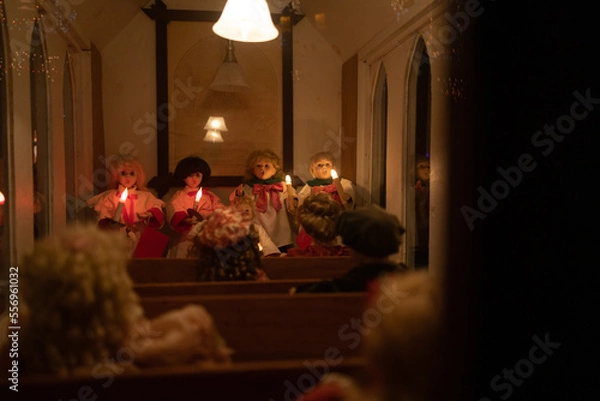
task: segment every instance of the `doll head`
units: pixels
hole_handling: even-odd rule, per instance
[[[442,310],[442,285],[439,278],[424,270],[419,270],[396,274],[386,275],[375,284],[367,306],[375,308],[379,305],[390,303],[394,305],[381,314],[382,318],[365,339],[363,351],[364,355],[376,371],[375,375],[380,378],[379,382],[382,399],[396,399],[421,400],[436,399],[434,390],[440,386],[439,379],[444,376],[436,357],[441,352],[440,345]]]
[[[327,179],[331,178],[331,170],[335,168],[335,158],[332,153],[328,152],[320,152],[313,155],[310,159],[310,170],[311,174],[314,178],[321,179]]]
[[[303,228],[309,236],[315,240],[325,244],[332,242],[336,238],[337,234],[335,227],[336,221],[342,211],[341,205],[332,198],[330,194],[323,192],[310,195],[301,203],[297,210],[296,219],[297,224]]]
[[[426,181],[430,181],[430,176],[431,170],[429,158],[426,156],[421,154],[417,154],[415,162],[415,172],[416,180]]]
[[[232,207],[217,209],[205,220],[195,226],[189,233],[199,257],[198,264],[198,280],[205,281],[255,280],[257,276],[257,269],[261,267],[258,233],[252,222],[238,210]]]
[[[130,188],[136,188],[139,190],[145,189],[145,182],[146,176],[142,164],[136,159],[117,158],[111,162],[109,168],[111,175],[111,183],[110,188],[119,189],[119,187]]]
[[[244,194],[239,196],[235,196],[231,202],[231,206],[242,213],[243,216],[249,220],[252,220],[255,216],[256,213],[255,208],[255,203],[254,198]]]
[[[272,150],[256,150],[249,155],[246,162],[246,170],[245,179],[249,180],[253,178],[257,178],[261,180],[267,180],[274,177],[275,178],[283,179],[283,173],[281,169],[281,162],[279,157]]]
[[[25,256],[22,264],[20,293],[29,314],[21,334],[22,356],[28,374],[45,373],[66,374],[76,368],[91,367],[110,358],[122,347],[134,322],[144,315],[127,272],[127,242],[124,236],[111,232],[99,230],[94,226],[74,226],[66,229],[61,235],[47,237],[37,242],[32,252]]]
[[[177,186],[187,186],[191,188],[197,188],[210,177],[211,171],[209,164],[202,158],[194,156],[190,156],[179,161],[174,172],[174,178]]]

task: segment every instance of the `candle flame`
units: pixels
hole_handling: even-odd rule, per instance
[[[202,187],[200,187],[195,197],[195,202],[199,202],[200,198],[201,200],[202,194]]]
[[[128,190],[126,187],[125,189],[121,195],[120,198],[119,202],[121,203],[125,203],[126,200],[128,195]]]
[[[3,205],[5,202],[5,198],[4,194],[0,191],[0,205]]]
[[[330,173],[332,178],[333,179],[337,179],[338,177],[338,175],[335,169],[332,169]]]
[[[285,181],[287,185],[291,185],[292,181],[291,183],[291,179],[290,175],[286,175],[285,180]]]
[[[258,247],[259,251],[263,251],[263,246],[259,243],[258,242]]]

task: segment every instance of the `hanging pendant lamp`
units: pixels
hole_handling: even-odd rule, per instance
[[[242,70],[235,57],[233,42],[228,39],[226,56],[224,61],[219,68],[212,83],[210,84],[209,89],[224,92],[236,92],[250,88],[246,81]]]
[[[276,27],[274,26],[266,0],[228,0],[219,19],[213,26],[213,32],[218,35],[227,39],[243,42],[265,42],[275,39],[279,33]]]

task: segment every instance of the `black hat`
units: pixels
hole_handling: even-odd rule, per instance
[[[405,230],[396,216],[387,212],[382,208],[376,205],[369,205],[369,206],[343,212],[338,219],[336,223],[336,230],[342,238],[342,242],[356,251],[367,256],[374,257],[385,257],[398,252],[401,241],[401,236],[404,234]]]

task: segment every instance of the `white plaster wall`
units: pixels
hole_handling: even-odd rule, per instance
[[[102,87],[105,143],[105,159],[122,154],[137,157],[143,165],[148,179],[157,174],[156,121],[156,86],[155,49],[155,22],[140,11],[108,45],[101,49],[103,81]]]
[[[293,35],[294,45],[294,87],[294,173],[304,180],[312,179],[309,170],[309,157],[320,151],[330,151],[338,158],[338,169],[343,176],[343,167],[340,163],[341,147],[341,79],[342,61],[331,46],[323,38],[306,17],[295,26]]]

